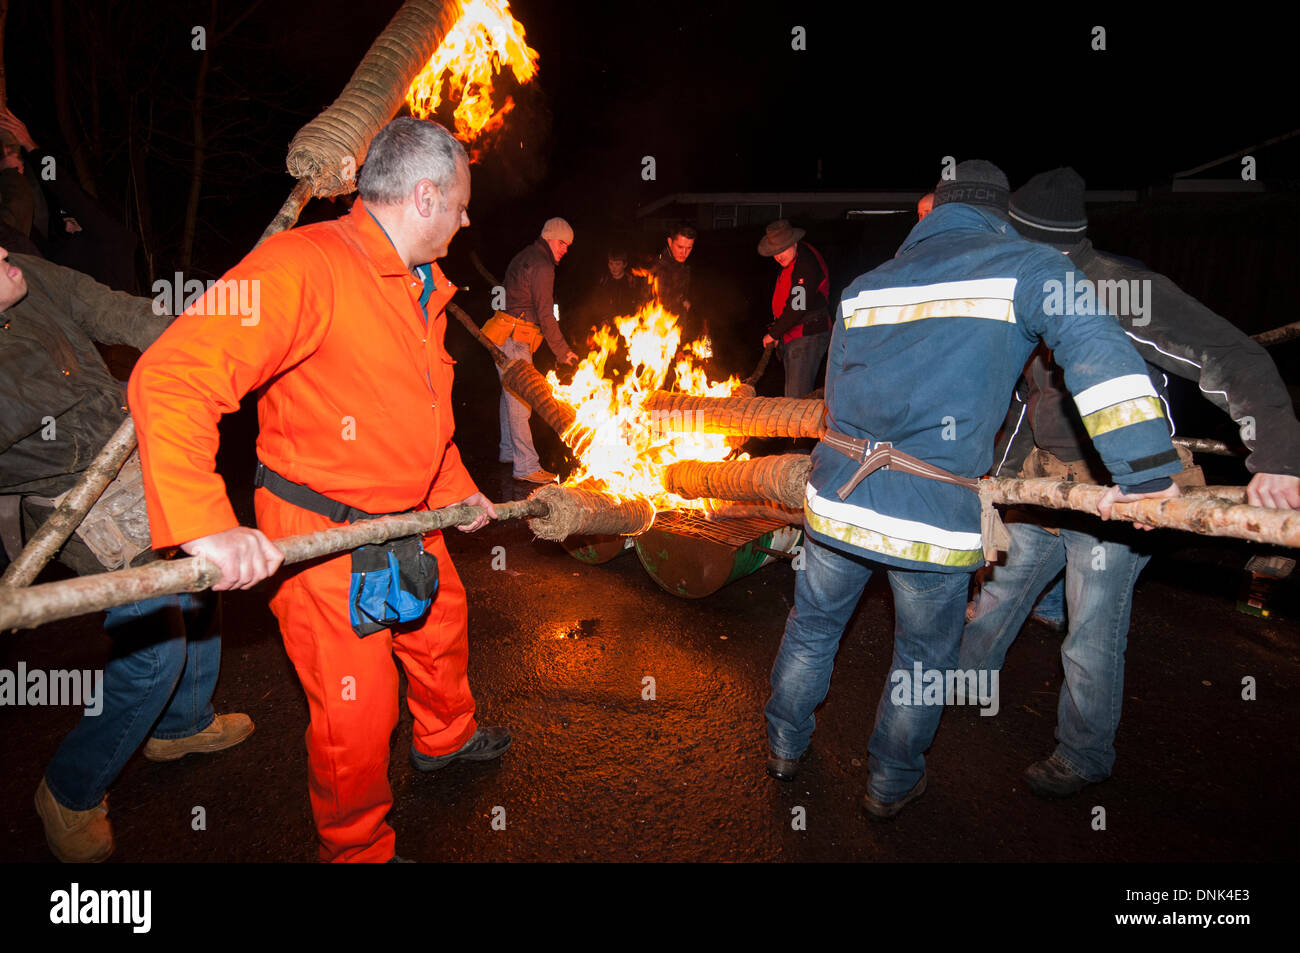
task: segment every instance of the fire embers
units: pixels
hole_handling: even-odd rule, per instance
[[[590,487],[616,499],[645,499],[658,509],[686,509],[702,507],[665,489],[662,469],[683,460],[722,461],[734,453],[723,434],[685,431],[646,405],[673,373],[675,392],[705,396],[728,396],[738,382],[734,378],[720,382],[710,382],[702,362],[712,354],[708,338],[682,344],[677,318],[653,300],[634,315],[615,319],[616,329],[603,327],[595,333],[596,349],[579,364],[569,384],[563,384],[553,372],[546,377],[555,400],[575,410],[575,422],[560,435],[573,450],[580,466],[565,485]],[[626,358],[627,370],[611,367],[611,357],[619,350]]]

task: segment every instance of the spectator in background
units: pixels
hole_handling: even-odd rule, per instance
[[[646,293],[643,280],[632,274],[628,269],[628,255],[622,248],[615,248],[608,253],[607,270],[599,280],[594,297],[594,311],[601,323],[615,317],[634,314],[642,304]]]
[[[0,121],[0,223],[25,238],[30,238],[35,214],[35,194],[30,184],[26,179],[20,139],[11,133],[8,125]],[[0,119],[13,117],[7,109],[0,113]]]
[[[113,289],[134,294],[138,289],[135,266],[136,235],[115,219],[77,184],[75,176],[62,170],[71,168],[37,145],[23,122],[7,109],[0,109],[0,142],[4,143],[0,167],[0,226],[7,225],[30,240],[31,245],[15,243],[8,250],[39,254],[51,261],[82,272]]]
[[[687,262],[692,252],[698,234],[692,226],[682,224],[677,226],[668,234],[665,248],[661,250],[650,271],[656,282],[656,292],[659,300],[668,311],[678,316],[682,334],[682,342],[688,342],[708,333],[707,324],[692,318],[690,297],[691,269]]]
[[[922,220],[929,214],[932,209],[934,200],[934,192],[928,192],[918,200],[917,207],[918,222]]]
[[[126,417],[125,394],[96,351],[94,341],[146,349],[168,325],[168,317],[154,313],[152,301],[115,292],[77,271],[0,249],[0,407],[0,534],[15,551],[20,543],[19,519],[30,535],[48,517]],[[238,744],[254,730],[245,714],[216,715],[210,703],[220,664],[220,613],[216,596],[190,593],[149,599],[109,609],[103,626],[114,642],[94,707],[90,707],[57,749],[36,792],[35,803],[52,853],[62,862],[98,862],[111,854],[114,844],[105,791],[142,743],[146,760],[171,761],[190,753],[210,753]],[[136,564],[151,557],[138,455],[131,456],[59,554],[60,561],[83,576]]]
[[[763,339],[764,347],[780,346],[785,370],[785,397],[806,397],[814,388],[816,373],[827,353],[830,339],[829,278],[824,260],[814,247],[802,241],[806,230],[794,228],[783,218],[768,225],[764,236],[758,245],[758,254],[773,258],[780,268],[771,305],[774,318]]]
[[[560,328],[554,302],[555,267],[563,259],[574,240],[574,231],[567,221],[557,217],[546,221],[538,238],[514,256],[507,268],[505,276],[505,309],[495,315],[484,328],[484,333],[502,348],[509,358],[530,361],[544,338],[559,365],[577,364],[578,355],[572,350]],[[554,482],[556,475],[542,468],[533,441],[529,423],[531,408],[508,391],[503,384],[499,418],[500,434],[499,461],[512,463],[514,477],[523,481],[542,484]]]
[[[1024,770],[1027,786],[1041,797],[1066,798],[1110,777],[1116,757],[1114,745],[1124,698],[1124,662],[1135,583],[1150,559],[1151,549],[1135,532],[1062,513],[1016,511],[1006,562],[991,567],[962,640],[958,668],[998,671],[1040,593],[1063,573],[1069,606],[1067,634],[1060,651],[1065,680],[1059,694],[1055,751]],[[1010,197],[1008,215],[1020,237],[1060,253],[1097,291],[1098,300],[1148,363],[1144,369],[1152,393],[1162,396],[1168,373],[1196,382],[1201,393],[1238,423],[1249,454],[1245,465],[1254,474],[1247,488],[1247,501],[1255,506],[1289,509],[1300,507],[1300,427],[1286,385],[1264,348],[1161,275],[1093,247],[1088,237],[1084,179],[1070,167],[1036,175]],[[1105,483],[1107,472],[1088,436],[1098,430],[1097,414],[1081,418],[1082,401],[1071,398],[1055,356],[1039,348],[1025,368],[1020,389],[1006,417],[995,453],[993,475]],[[1058,582],[1048,591],[1040,608],[1055,622],[1064,612]],[[1182,486],[1203,483],[1198,468],[1174,477]],[[1127,290],[1143,288],[1146,303],[1140,305]]]

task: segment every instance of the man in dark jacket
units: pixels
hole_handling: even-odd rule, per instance
[[[154,313],[151,301],[114,291],[73,270],[0,249],[0,406],[0,493],[22,500],[28,527],[51,511],[54,500],[34,501],[66,493],[127,416],[122,385],[111,377],[92,341],[145,349],[167,327],[168,317]],[[216,599],[188,595],[150,599],[109,610],[104,626],[115,642],[102,679],[99,711],[88,710],[59,747],[36,792],[36,804],[52,853],[64,862],[102,861],[114,849],[105,790],[142,742],[146,759],[164,760],[231,747],[246,738],[254,727],[246,714],[215,715],[210,701],[221,659]],[[97,506],[82,524],[99,526],[99,532],[71,538],[60,557],[80,574],[99,571],[141,549],[131,545],[137,523],[147,527],[141,490],[138,508],[127,506],[131,471],[139,475],[138,459],[133,457],[103,496],[113,514],[100,517]],[[121,545],[108,549],[104,542],[111,537]]]
[[[531,361],[533,354],[544,338],[559,364],[575,364],[579,358],[569,345],[559,325],[554,302],[555,267],[563,258],[575,238],[571,227],[563,218],[551,218],[545,224],[539,238],[516,255],[508,265],[505,276],[505,309],[493,320],[505,325],[507,336],[500,345],[509,358]],[[500,440],[498,461],[513,464],[513,477],[536,484],[554,482],[556,475],[542,469],[533,441],[529,423],[532,409],[503,386],[499,412]]]
[[[762,340],[764,347],[781,345],[785,373],[785,397],[804,398],[814,389],[816,373],[827,353],[830,339],[829,278],[824,260],[814,247],[802,241],[806,230],[793,228],[787,220],[779,220],[768,225],[758,248],[759,255],[772,257],[781,268],[772,299],[773,322]]]
[[[644,280],[628,271],[628,257],[626,252],[619,247],[609,251],[606,271],[599,280],[593,298],[593,316],[603,323],[615,317],[633,315],[640,307],[645,296]]]
[[[658,299],[667,311],[678,316],[682,333],[681,342],[687,343],[707,333],[707,326],[696,321],[691,314],[691,268],[687,262],[692,252],[697,236],[696,230],[688,225],[677,225],[667,236],[666,246],[660,251],[651,268]]]
[[[959,667],[997,671],[1039,594],[1063,572],[1069,604],[1068,632],[1061,650],[1065,678],[1058,704],[1057,748],[1049,758],[1031,764],[1024,774],[1031,789],[1040,796],[1064,797],[1109,777],[1115,760],[1114,741],[1123,701],[1123,671],[1133,587],[1150,554],[1136,532],[1062,514],[1016,515],[1006,563],[992,568],[974,608],[974,619],[964,631]],[[1293,509],[1300,506],[1300,429],[1286,388],[1266,350],[1162,276],[1094,249],[1087,237],[1083,179],[1071,169],[1058,169],[1034,177],[1009,200],[1013,225],[1023,237],[1057,248],[1086,280],[1062,295],[1063,314],[1071,314],[1070,304],[1092,299],[1105,304],[1144,359],[1154,388],[1161,393],[1166,371],[1196,382],[1202,393],[1237,422],[1250,453],[1246,466],[1254,473],[1246,492],[1251,505]],[[1106,473],[1092,448],[1050,352],[1041,348],[1030,362],[994,453],[994,475],[1050,476],[1095,483],[1106,483]]]
[[[1131,345],[1109,316],[1083,313],[1063,319],[1050,314],[1046,286],[1076,278],[1065,258],[1017,237],[1007,224],[1007,178],[991,163],[971,159],[936,187],[935,210],[915,226],[894,258],[848,285],[837,311],[826,376],[827,431],[814,451],[806,493],[804,570],[796,574],[795,600],[771,674],[771,695],[767,704],[770,773],[782,781],[794,778],[815,726],[814,711],[827,694],[838,643],[873,571],[887,572],[894,595],[895,624],[892,669],[877,706],[863,810],[874,818],[892,817],[926,790],[925,754],[938,728],[944,702],[942,687],[963,672],[955,671],[971,572],[984,562],[981,501],[974,482],[991,467],[994,434],[1024,363],[1040,340],[1057,349],[1091,437],[1116,483],[1100,500],[1101,515],[1109,519],[1113,502],[1180,493],[1169,477],[1180,470],[1161,406]]]

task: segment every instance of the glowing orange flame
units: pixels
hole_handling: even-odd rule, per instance
[[[463,0],[460,16],[428,63],[414,79],[407,91],[406,100],[412,115],[422,118],[433,117],[443,100],[444,84],[447,102],[455,102],[454,123],[457,136],[468,143],[501,127],[505,116],[515,105],[508,95],[500,106],[493,103],[493,79],[507,67],[519,83],[528,83],[537,72],[538,53],[526,44],[524,27],[510,14],[508,0]]]
[[[710,382],[701,362],[712,354],[707,337],[679,347],[681,335],[676,316],[665,310],[655,298],[633,315],[615,318],[616,332],[606,325],[595,333],[596,349],[580,362],[569,384],[562,384],[553,370],[546,376],[554,394],[574,406],[578,414],[573,428],[565,435],[566,441],[586,432],[575,451],[580,468],[565,481],[567,485],[587,484],[619,498],[645,498],[659,509],[702,509],[702,501],[685,499],[664,490],[661,473],[667,465],[684,460],[722,461],[733,454],[726,437],[714,434],[678,433],[680,421],[659,419],[643,406],[655,391],[662,389],[670,369],[675,370],[674,391],[712,397],[728,397],[739,381],[734,377],[722,382]],[[631,369],[618,380],[606,373],[606,364],[622,340]]]

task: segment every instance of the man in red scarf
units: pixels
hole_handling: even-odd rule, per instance
[[[786,374],[785,397],[806,397],[814,388],[817,372],[828,351],[830,339],[829,278],[824,260],[814,247],[802,240],[806,230],[793,228],[785,219],[768,224],[764,237],[758,245],[758,254],[773,258],[782,269],[777,280],[772,301],[774,320],[762,340],[765,347],[781,345]]]

